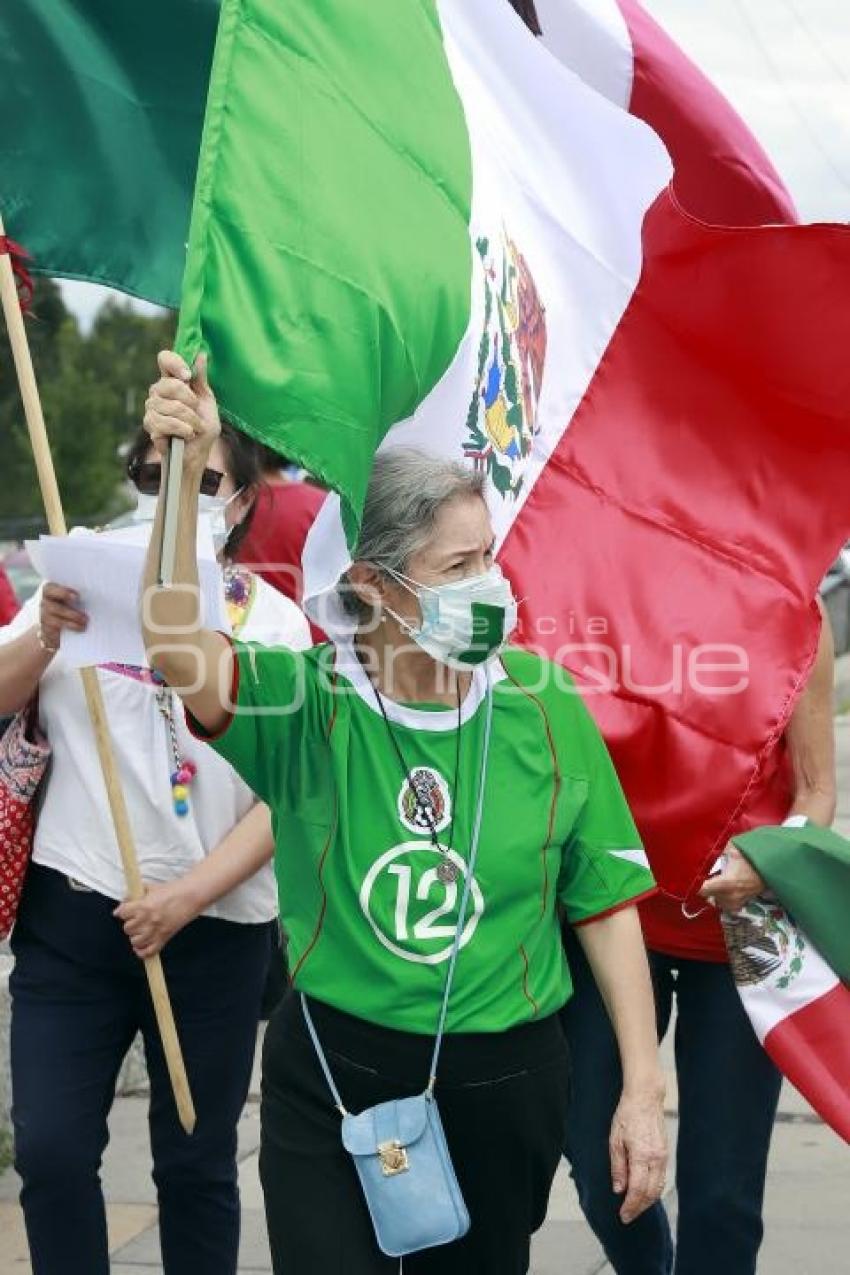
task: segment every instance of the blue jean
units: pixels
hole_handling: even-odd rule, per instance
[[[196,1131],[188,1138],[178,1121],[143,970],[112,913],[115,903],[98,894],[75,891],[61,874],[32,864],[12,941],[15,963],[11,978],[12,1010],[11,1038],[15,1164],[22,1179],[21,1195],[34,1275],[107,1275],[109,1265],[105,1209],[99,1174],[119,1068],[137,1031],[142,1032],[150,1081],[149,1122],[164,1271],[171,1275],[232,1275],[236,1270],[240,1220],[236,1159],[236,1128],[249,1087],[261,996],[271,951],[271,926],[199,918],[174,937],[163,950],[163,963],[197,1114]]]
[[[573,1096],[565,1150],[585,1215],[618,1275],[754,1275],[763,1232],[762,1209],[768,1152],[782,1077],[761,1047],[743,1009],[728,965],[649,954],[656,999],[659,1040],[666,1034],[676,996],[675,1056],[679,1090],[679,1131],[676,1152],[676,1176],[679,1208],[675,1252],[666,1212],[660,1202],[627,1227],[618,1218],[620,1199],[611,1190],[608,1136],[622,1081],[616,1043],[605,1009],[576,937],[569,932],[564,938],[576,993],[562,1013],[573,1064]]]

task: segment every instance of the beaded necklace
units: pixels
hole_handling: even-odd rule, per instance
[[[195,761],[182,757],[177,737],[173,705],[173,695],[171,689],[161,682],[159,676],[155,674],[157,685],[155,693],[157,707],[165,722],[174,768],[170,775],[173,807],[176,816],[185,817],[189,812],[189,789],[197,773],[197,767]]]
[[[197,774],[197,764],[182,754],[178,739],[175,721],[173,693],[159,673],[153,669],[152,679],[156,686],[155,694],[156,704],[166,726],[167,739],[173,766],[170,776],[170,780],[174,813],[181,818],[187,816],[190,810],[189,799],[191,785]],[[224,586],[226,607],[234,636],[238,635],[246,620],[256,594],[256,579],[252,574],[232,565],[224,570]]]

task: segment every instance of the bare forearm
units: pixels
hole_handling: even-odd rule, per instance
[[[633,1091],[662,1092],[664,1085],[659,1062],[654,998],[646,953],[636,908],[630,906],[598,921],[577,927],[576,932],[587,958],[612,1022],[622,1062],[624,1089]]]
[[[22,709],[30,700],[51,660],[53,653],[45,650],[38,641],[35,626],[17,638],[0,648],[0,716],[10,716]]]
[[[162,351],[158,357],[161,378],[152,386],[146,403],[145,426],[157,451],[164,456],[174,439],[182,438],[184,446],[173,583],[165,588],[158,583],[164,512],[164,489],[161,493],[146,565],[142,611],[142,626],[148,661],[158,670],[206,730],[213,734],[225,726],[230,706],[230,677],[234,660],[224,637],[202,627],[198,581],[196,536],[199,488],[207,458],[221,428],[215,400],[206,378],[206,356],[199,355],[193,375],[181,358],[170,351]]]
[[[786,736],[793,768],[795,792],[791,813],[805,815],[815,823],[826,826],[831,824],[835,815],[836,793],[833,706],[834,647],[829,621],[821,604],[822,628],[816,657],[807,685],[801,695],[790,720]]]
[[[197,668],[196,652],[201,625],[196,536],[198,497],[198,478],[190,471],[185,471],[180,493],[176,552],[172,585],[165,587],[158,583],[164,516],[164,494],[160,496],[146,561],[143,586],[142,625],[145,645],[150,664],[159,670],[172,686],[184,685],[194,680]]]
[[[271,859],[274,849],[270,812],[265,803],[257,803],[212,851],[181,880],[191,900],[194,913],[198,915],[220,898],[254,875]]]
[[[791,815],[803,815],[813,823],[823,827],[829,827],[834,820],[836,807],[836,794],[834,788],[830,791],[809,791],[797,794],[789,813]]]
[[[269,859],[273,851],[271,826],[268,808],[260,803],[255,805],[205,859],[184,876],[168,882],[149,885],[141,898],[126,900],[115,909],[114,915],[121,921],[136,954],[145,960],[160,951],[170,938],[213,904],[259,870]]]
[[[166,587],[158,583],[160,553],[164,512],[164,497],[160,498],[146,563],[142,607],[142,629],[150,667],[157,669],[206,729],[215,732],[226,718],[230,696],[231,652],[223,635],[201,627],[200,597],[197,562],[198,473],[187,468],[181,487],[173,584]]]

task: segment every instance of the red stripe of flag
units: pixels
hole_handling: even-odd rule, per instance
[[[752,796],[786,721],[816,644],[819,623],[810,605],[825,568],[850,528],[850,273],[850,229],[824,226],[718,230],[694,222],[665,193],[646,217],[644,269],[638,288],[572,421],[506,539],[500,559],[525,592],[522,638],[561,660],[587,688],[595,678],[614,685],[587,700],[610,747],[662,887],[681,898],[723,846],[743,805]],[[746,659],[746,687],[736,694],[716,694],[739,680],[737,672],[711,673],[707,666],[724,658]]]
[[[782,1072],[806,1098],[818,1114],[850,1144],[850,1091],[847,1086],[850,1075],[850,989],[839,983],[829,992],[783,1020],[768,1033],[763,1043],[768,1053]]]

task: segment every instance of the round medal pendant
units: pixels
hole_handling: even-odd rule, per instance
[[[437,877],[440,882],[447,885],[455,882],[459,875],[457,866],[451,861],[446,858],[444,858],[437,867]]]

